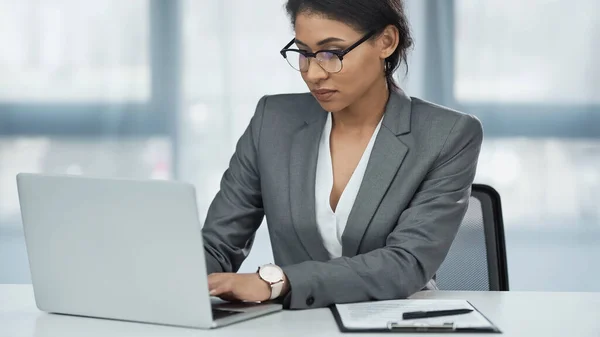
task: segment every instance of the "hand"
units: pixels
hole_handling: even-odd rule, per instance
[[[271,295],[271,289],[270,285],[259,277],[257,273],[240,274],[234,273],[213,273],[208,276],[209,291],[211,296],[216,296],[224,300],[231,301],[251,301],[256,302],[269,300]]]

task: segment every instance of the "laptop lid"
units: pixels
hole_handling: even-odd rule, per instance
[[[75,176],[58,176],[20,173],[17,177],[18,190],[35,299],[40,310],[57,313],[174,325],[206,328],[214,326],[212,318],[200,224],[198,218],[195,190],[192,185],[179,182],[106,179]]]

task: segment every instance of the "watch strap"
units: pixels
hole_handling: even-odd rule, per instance
[[[270,300],[271,300],[275,299],[279,297],[283,288],[283,280],[280,281],[275,283],[270,284],[271,289],[271,293]]]

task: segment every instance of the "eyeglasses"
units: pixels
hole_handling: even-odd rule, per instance
[[[310,59],[314,58],[320,66],[321,68],[330,73],[336,73],[341,71],[343,67],[343,60],[344,56],[374,35],[376,31],[371,31],[351,46],[343,50],[320,50],[313,53],[303,50],[288,48],[297,40],[293,39],[279,52],[285,58],[292,68],[301,72],[307,72],[310,65]]]

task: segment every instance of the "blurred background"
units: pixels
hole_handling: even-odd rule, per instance
[[[14,175],[20,172],[68,173],[101,176],[183,180],[196,184],[202,221],[237,142],[253,113],[258,99],[265,94],[307,91],[298,73],[289,67],[278,52],[294,35],[284,11],[284,0],[249,1],[245,0],[0,0],[0,283],[30,283],[30,279]],[[486,133],[475,182],[490,184],[500,192],[503,203],[511,290],[600,291],[600,177],[600,2],[593,0],[553,1],[545,0],[407,0],[407,6],[415,40],[407,76],[402,68],[397,75],[406,93],[479,116]],[[262,226],[243,271],[255,271],[257,265],[273,260],[266,228]]]

